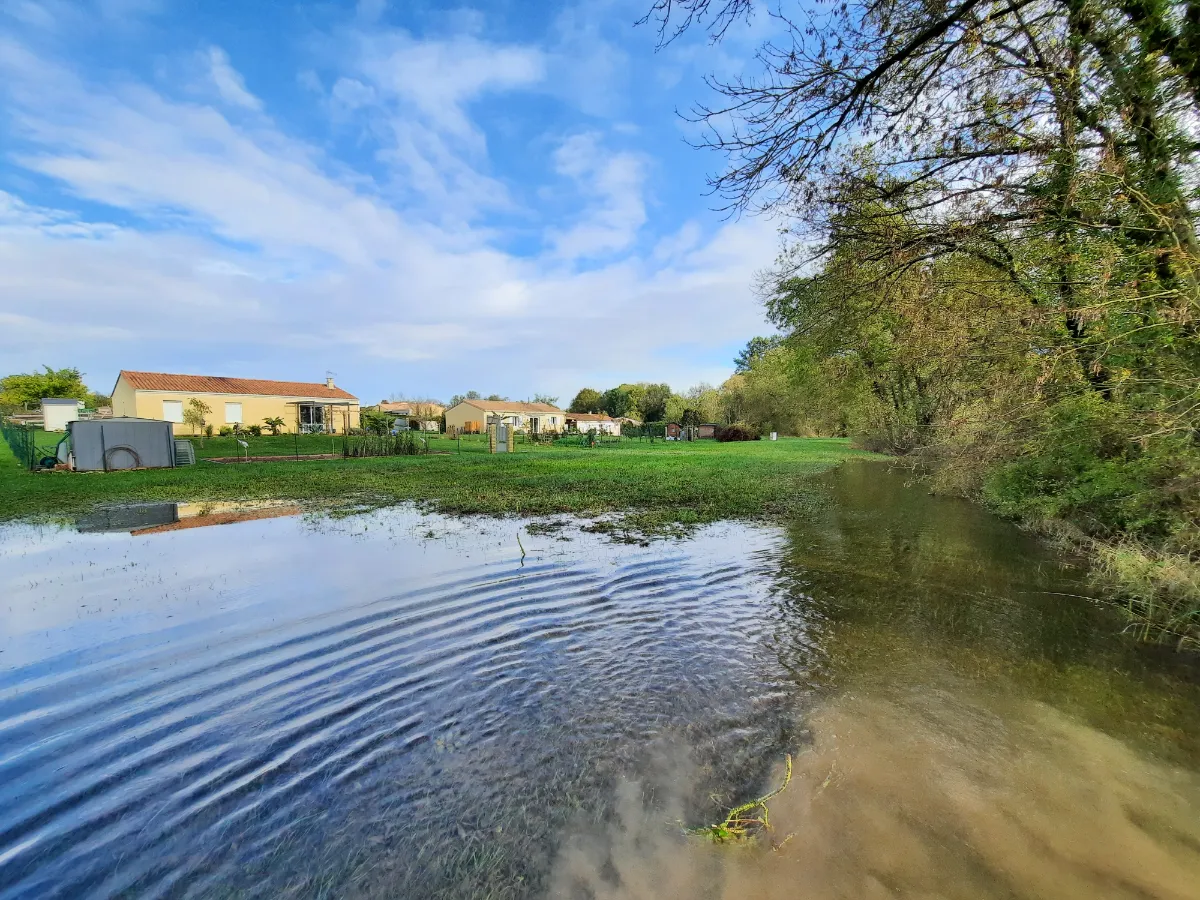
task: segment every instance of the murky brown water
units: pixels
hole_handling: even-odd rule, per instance
[[[828,504],[787,528],[722,524],[645,548],[609,543],[569,523],[516,537],[517,521],[447,519],[398,508],[338,520],[281,506],[247,512],[225,507],[104,512],[73,530],[15,524],[0,531],[0,897],[352,897],[1179,898],[1200,896],[1200,695],[1195,663],[1131,645],[1112,611],[1090,601],[1080,571],[972,505],[933,498],[876,464],[847,465],[824,481]],[[780,848],[712,845],[682,833],[771,788],[786,752],[796,759],[793,784],[769,806]]]
[[[551,895],[636,900],[667,897],[722,898],[996,898],[1165,898],[1191,900],[1200,888],[1200,782],[1195,773],[1151,759],[1050,707],[964,685],[904,696],[849,691],[810,714],[814,743],[797,757],[792,784],[769,805],[777,849],[761,839],[757,847],[717,846],[702,838],[681,836],[669,827],[669,805],[646,806],[636,784],[624,787],[616,822],[599,835],[575,836],[558,859]]]

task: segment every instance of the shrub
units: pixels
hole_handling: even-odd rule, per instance
[[[233,434],[234,430],[231,426],[225,425],[220,427],[219,432],[219,436],[229,436]]]
[[[761,436],[758,431],[743,423],[735,423],[730,425],[722,426],[716,430],[716,440],[720,442],[727,442],[760,440]]]
[[[392,430],[393,418],[385,413],[373,410],[363,410],[360,414],[361,431],[382,436],[387,434]]]
[[[214,426],[211,424],[206,424],[204,427],[204,432],[206,437],[212,437],[214,432]]]
[[[255,424],[247,426],[246,430],[250,435],[256,437],[260,437],[262,433],[262,426]]]

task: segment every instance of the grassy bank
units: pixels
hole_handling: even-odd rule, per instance
[[[380,504],[409,500],[428,503],[443,512],[542,515],[558,513],[600,514],[625,511],[629,526],[649,530],[730,518],[781,515],[800,510],[813,499],[804,482],[850,456],[866,456],[839,439],[788,439],[738,444],[631,442],[616,450],[531,446],[509,456],[470,452],[401,457],[316,461],[285,460],[233,465],[203,461],[185,468],[102,473],[26,472],[17,465],[7,446],[0,442],[0,519],[57,517],[82,513],[99,503],[265,499]],[[221,447],[208,441],[205,455],[218,453]]]

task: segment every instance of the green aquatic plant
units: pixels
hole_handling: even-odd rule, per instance
[[[767,802],[782,793],[789,786],[792,776],[792,757],[787,753],[785,765],[785,776],[782,784],[775,790],[754,800],[732,808],[721,822],[709,825],[684,829],[688,835],[707,838],[717,844],[751,841],[763,834],[771,836],[772,849],[778,850],[794,835],[790,834],[777,842],[773,839],[774,830],[770,823]]]

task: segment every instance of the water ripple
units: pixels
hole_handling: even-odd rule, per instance
[[[644,741],[684,721],[697,704],[730,702],[704,658],[745,659],[769,626],[764,578],[772,555],[762,548],[746,558],[702,560],[677,548],[625,560],[556,559],[428,574],[403,591],[363,598],[351,587],[329,609],[290,617],[285,603],[247,628],[222,618],[127,644],[116,643],[7,670],[0,680],[0,898],[191,896],[222,887],[256,897],[288,892],[287,868],[263,867],[263,860],[284,858],[304,871],[307,841],[329,841],[333,818],[352,819],[345,792],[362,794],[374,817],[446,792],[473,758],[493,765],[519,745],[535,746],[548,725],[568,732],[564,745],[612,741],[622,734]],[[534,759],[508,758],[503,782],[538,777]],[[764,722],[788,694],[770,688],[758,697]],[[762,727],[748,707],[737,729]],[[277,521],[256,526],[278,531],[295,525]],[[553,753],[545,765],[563,766]]]

